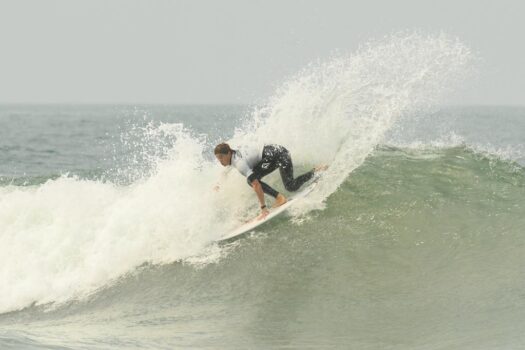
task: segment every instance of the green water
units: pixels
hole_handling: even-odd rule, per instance
[[[218,262],[201,266],[182,262],[161,266],[144,266],[115,285],[97,293],[86,301],[71,303],[43,314],[38,308],[2,316],[1,322],[9,328],[20,329],[21,325],[30,323],[27,333],[47,343],[75,348],[204,348],[255,349],[282,348],[304,349],[517,349],[524,343],[525,313],[525,263],[522,256],[525,251],[525,174],[518,164],[480,155],[462,147],[422,151],[380,148],[328,199],[326,210],[312,212],[308,221],[300,225],[294,224],[286,217],[276,219],[255,233],[223,247],[225,254]]]

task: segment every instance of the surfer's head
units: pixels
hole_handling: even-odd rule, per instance
[[[227,166],[231,164],[231,159],[233,151],[227,143],[221,143],[216,146],[214,150],[214,153],[216,157],[223,166]]]

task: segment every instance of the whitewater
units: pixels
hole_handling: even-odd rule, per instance
[[[399,33],[365,43],[354,53],[337,53],[313,63],[283,81],[266,103],[255,106],[0,106],[0,119],[3,125],[0,195],[0,342],[1,348],[262,348],[452,348],[471,349],[518,348],[524,339],[519,330],[524,324],[522,290],[523,286],[524,212],[524,109],[517,107],[445,107],[448,97],[472,75],[477,63],[470,49],[459,40],[444,34]],[[234,242],[218,245],[217,240],[257,210],[258,202],[243,178],[233,171],[226,176],[212,155],[213,145],[224,140],[235,146],[270,143],[283,144],[291,151],[297,174],[323,162],[331,165],[313,194],[286,215]],[[268,182],[282,189],[278,175],[272,174]],[[219,181],[220,191],[212,191]]]

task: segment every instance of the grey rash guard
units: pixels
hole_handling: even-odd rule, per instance
[[[240,173],[246,177],[248,177],[253,173],[253,169],[256,164],[262,160],[262,153],[261,149],[254,147],[247,147],[240,150],[236,150],[232,155],[231,162],[231,166],[235,167]]]

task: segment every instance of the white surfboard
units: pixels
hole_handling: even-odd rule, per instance
[[[275,217],[282,213],[306,196],[315,188],[318,182],[316,179],[314,182],[309,185],[303,190],[299,192],[293,196],[287,199],[286,203],[274,209],[270,209],[270,213],[263,219],[257,219],[258,216],[242,225],[229,233],[222,236],[219,240],[219,242],[231,239],[253,230],[257,227],[271,220]]]

